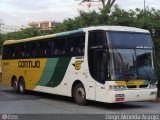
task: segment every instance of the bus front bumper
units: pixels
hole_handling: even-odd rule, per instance
[[[137,101],[152,100],[156,99],[157,95],[157,88],[152,88],[154,89],[130,89],[118,91],[109,91],[109,92],[106,99],[107,101],[105,102],[110,103],[117,103],[124,102]]]

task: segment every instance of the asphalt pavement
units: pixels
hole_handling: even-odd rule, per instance
[[[74,119],[76,118],[71,118],[74,116],[79,119],[84,117],[87,119],[106,119],[105,116],[107,114],[151,114],[160,113],[160,103],[152,102],[131,102],[120,104],[111,104],[103,103],[99,102],[89,101],[89,104],[86,106],[82,106],[75,104],[73,100],[72,99],[67,97],[49,94],[28,91],[25,95],[21,95],[14,92],[11,88],[0,85],[0,114],[4,115],[27,115],[27,117],[30,117],[31,115],[35,115],[39,117],[39,119],[43,119],[48,117],[48,116],[45,115],[51,115],[50,117],[53,117],[52,115],[58,115],[54,117],[54,118],[58,117],[68,119],[66,118]],[[31,118],[26,118],[31,120],[32,116]],[[12,117],[17,117],[15,116],[9,116]]]

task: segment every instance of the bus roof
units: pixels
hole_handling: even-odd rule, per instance
[[[2,44],[4,45],[18,43],[30,41],[37,40],[45,39],[50,38],[62,36],[65,36],[74,34],[78,33],[82,33],[86,31],[99,30],[115,31],[130,32],[145,33],[149,33],[149,31],[147,30],[137,28],[133,27],[119,26],[92,26],[94,27],[81,28],[77,30],[75,30],[64,32],[53,34],[41,36],[29,38],[17,40],[7,40]]]
[[[144,33],[149,33],[149,31],[144,29],[137,28],[133,27],[121,26],[94,26],[96,27],[92,26],[94,27],[83,28],[83,29],[88,31],[95,30],[100,30],[113,31],[129,32],[133,32]]]

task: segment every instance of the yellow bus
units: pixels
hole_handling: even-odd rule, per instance
[[[134,101],[140,101],[154,99],[156,98],[157,90],[157,79],[155,74],[154,59],[154,46],[149,31],[137,28],[118,26],[99,26],[95,27],[89,27],[71,31],[48,35],[18,40],[6,40],[3,45],[2,66],[2,83],[8,86],[12,86],[15,91],[22,94],[27,90],[37,91],[42,92],[73,97],[77,104],[84,105],[87,100],[99,101],[109,103],[114,103]]]

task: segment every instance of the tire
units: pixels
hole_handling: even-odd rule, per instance
[[[19,92],[18,87],[18,83],[16,78],[14,78],[13,81],[12,86],[14,91],[17,93]]]
[[[81,105],[86,105],[86,101],[87,103],[86,98],[86,94],[83,84],[79,83],[74,87],[73,95],[74,101],[75,99],[76,104]]]
[[[23,78],[22,77],[19,81],[18,87],[20,95],[21,94],[25,94],[25,90],[26,92],[25,87],[25,83]]]

